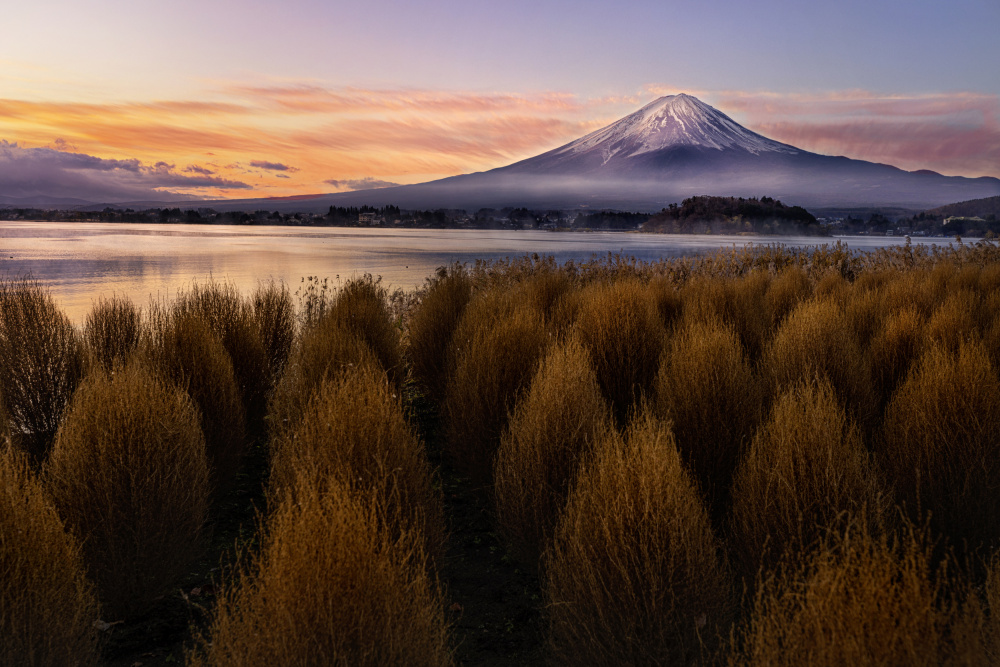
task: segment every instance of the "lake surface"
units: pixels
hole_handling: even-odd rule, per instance
[[[615,251],[647,260],[695,254],[722,248],[780,243],[798,247],[834,243],[835,238],[660,235],[614,232],[577,233],[538,231],[428,230],[317,228],[203,225],[22,222],[0,222],[0,277],[13,278],[29,274],[48,287],[74,323],[81,324],[94,301],[101,295],[124,294],[143,306],[152,297],[173,297],[178,289],[211,277],[232,281],[243,291],[253,290],[259,280],[284,280],[294,292],[305,276],[329,277],[334,282],[366,273],[380,275],[388,286],[410,289],[420,286],[439,266],[459,262],[521,256],[532,253],[554,256],[558,262],[586,260]],[[842,239],[853,249],[870,249],[904,243],[901,237],[851,237]],[[913,243],[950,243],[949,239],[913,239]]]

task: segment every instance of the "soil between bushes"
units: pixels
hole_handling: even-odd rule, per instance
[[[455,661],[459,665],[494,667],[543,663],[544,636],[543,602],[537,576],[519,565],[508,553],[495,531],[487,492],[456,472],[441,455],[437,440],[437,422],[432,408],[410,389],[409,417],[428,446],[428,451],[442,489],[449,538],[445,559],[437,575],[445,592],[445,611],[452,633]],[[149,613],[121,623],[115,619],[101,619],[110,626],[101,633],[103,663],[109,667],[138,667],[185,664],[185,648],[192,646],[194,633],[207,633],[221,573],[235,564],[239,551],[251,551],[257,547],[259,514],[265,510],[264,492],[267,475],[267,449],[263,444],[252,447],[233,490],[213,509],[214,518],[205,555],[174,591],[164,596]]]

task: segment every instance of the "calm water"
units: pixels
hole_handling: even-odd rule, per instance
[[[617,251],[646,260],[693,254],[724,247],[743,247],[752,242],[770,244],[779,242],[791,246],[809,246],[835,241],[810,237],[770,237],[754,239],[739,236],[651,235],[615,232],[597,233],[557,233],[544,231],[406,230],[181,225],[144,225],[89,223],[0,222],[0,277],[18,277],[29,273],[48,287],[73,321],[79,324],[100,295],[124,294],[142,305],[152,296],[173,296],[177,289],[211,276],[231,281],[247,292],[261,279],[283,279],[294,291],[305,275],[344,279],[365,273],[382,276],[387,285],[409,289],[419,286],[437,267],[457,261],[470,262],[479,258],[494,259],[536,253],[553,256],[560,262],[585,259]],[[847,238],[850,248],[873,248],[902,243],[904,239],[891,237]]]

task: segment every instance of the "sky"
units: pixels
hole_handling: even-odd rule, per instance
[[[613,2],[536,0],[403,2],[399,1],[241,0],[35,0],[6,3],[0,46],[0,196],[48,190],[82,198],[245,197],[290,196],[416,182],[498,167],[554,148],[613,121],[661,95],[686,92],[697,96],[756,132],[807,150],[965,176],[1000,175],[1000,3],[996,0],[842,0],[836,3],[784,0],[619,1]]]

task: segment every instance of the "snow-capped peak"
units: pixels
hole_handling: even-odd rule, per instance
[[[603,153],[605,162],[612,157],[630,157],[677,146],[690,146],[720,150],[727,149],[743,150],[756,155],[766,152],[798,153],[794,147],[774,141],[746,129],[721,112],[690,95],[678,94],[659,98],[637,111],[560,149],[561,154],[586,152],[598,149]]]

